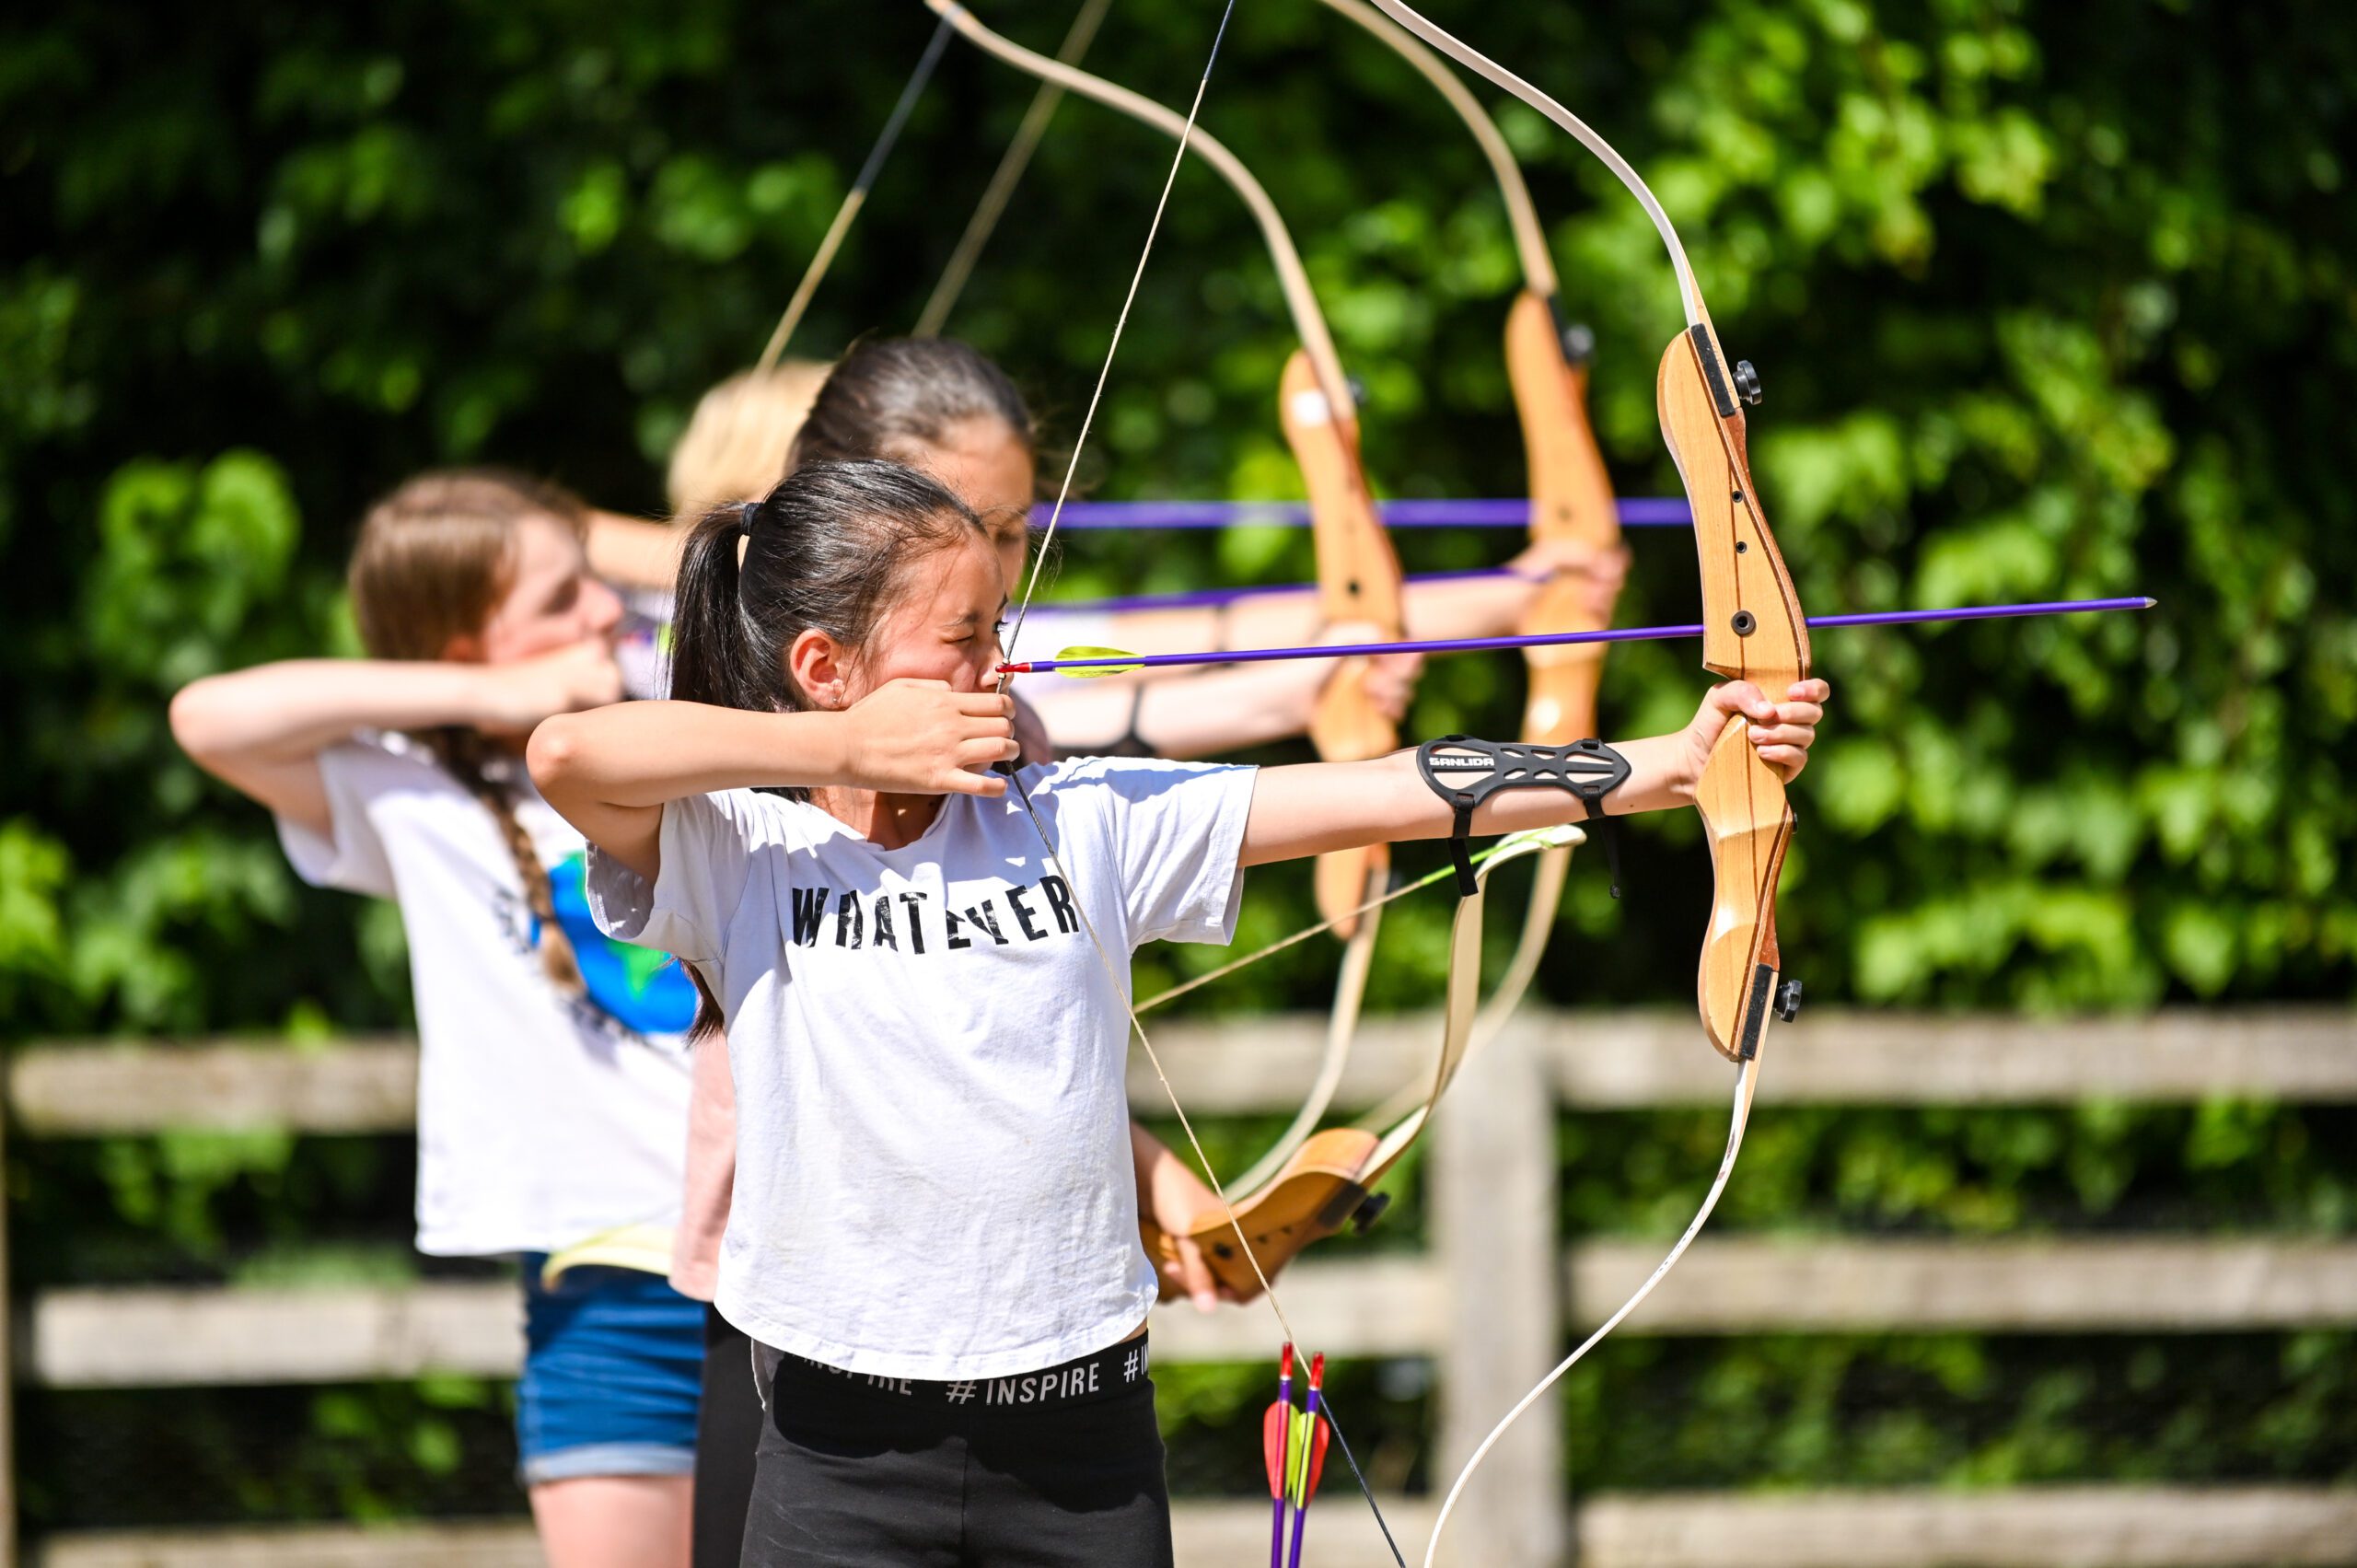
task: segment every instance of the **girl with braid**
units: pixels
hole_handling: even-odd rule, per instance
[[[624,691],[613,650],[621,606],[587,568],[587,509],[563,491],[500,471],[432,472],[408,482],[368,513],[351,564],[351,596],[368,658],[285,661],[199,680],[179,693],[170,714],[176,738],[198,764],[273,811],[286,854],[305,881],[397,900],[407,933],[421,1048],[417,1247],[432,1256],[521,1256],[528,1348],[517,1413],[522,1475],[552,1568],[660,1568],[687,1562],[702,1310],[653,1272],[578,1266],[544,1283],[545,1256],[623,1226],[672,1225],[679,1210],[691,1074],[683,1036],[696,1014],[694,984],[665,955],[616,944],[597,932],[584,898],[584,840],[547,806],[521,764],[522,742],[543,718],[615,703]]]

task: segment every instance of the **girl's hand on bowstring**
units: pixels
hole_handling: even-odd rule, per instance
[[[623,694],[621,673],[610,643],[599,637],[573,643],[550,652],[512,662],[479,667],[485,710],[477,726],[486,734],[519,738],[528,735],[541,721],[558,714],[592,709],[619,702]]]
[[[1758,685],[1743,680],[1726,682],[1708,691],[1684,735],[1691,777],[1698,780],[1726,723],[1738,717],[1749,722],[1748,738],[1761,759],[1789,784],[1803,772],[1830,692],[1829,683],[1819,678],[1795,683],[1782,703],[1769,702]]]
[[[1582,540],[1555,539],[1536,541],[1508,562],[1508,571],[1542,587],[1560,579],[1573,579],[1581,586],[1580,598],[1587,611],[1600,621],[1608,624],[1627,574],[1631,555],[1625,546],[1600,547]]]
[[[928,795],[960,793],[995,798],[1004,796],[1006,779],[989,771],[993,764],[1016,758],[1013,697],[993,691],[959,692],[939,679],[900,679],[889,681],[841,712],[849,729],[845,755],[848,785],[885,794]]]
[[[1368,658],[1364,691],[1367,701],[1393,725],[1403,722],[1423,668],[1424,656],[1417,653],[1375,655]],[[1320,630],[1317,641],[1322,644],[1338,645],[1367,644],[1391,640],[1380,627],[1367,622],[1339,622]]]

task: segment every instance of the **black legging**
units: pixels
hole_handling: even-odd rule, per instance
[[[764,1365],[774,1368],[744,1540],[745,1568],[1173,1568],[1169,1505],[1144,1336],[1033,1375],[934,1382],[852,1375],[760,1346]]]
[[[693,1492],[692,1568],[739,1568],[764,1417],[751,1359],[751,1340],[707,1306]]]

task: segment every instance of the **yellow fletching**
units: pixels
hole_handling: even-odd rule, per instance
[[[1058,661],[1087,659],[1130,659],[1137,656],[1127,650],[1094,645],[1074,645],[1062,649],[1056,657]],[[1127,663],[1063,669],[1055,672],[1073,679],[1097,679],[1133,673],[1144,667],[1138,664]]]

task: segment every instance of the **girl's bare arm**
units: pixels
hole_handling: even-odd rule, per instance
[[[1404,584],[1402,604],[1406,634],[1416,639],[1439,639],[1512,633],[1556,575],[1571,576],[1585,585],[1589,613],[1608,623],[1627,568],[1626,552],[1618,547],[1603,551],[1577,541],[1550,540],[1525,549],[1502,575]],[[1217,608],[1131,610],[1114,618],[1110,633],[1116,645],[1134,652],[1260,647],[1316,641],[1326,629],[1318,593],[1306,587],[1295,592],[1255,594]],[[1137,678],[1157,684],[1188,679],[1196,672],[1185,667],[1151,668]],[[1377,641],[1379,634],[1338,640]]]
[[[497,666],[424,661],[321,659],[284,661],[197,680],[176,694],[168,714],[175,739],[199,765],[282,817],[325,835],[331,830],[331,809],[316,759],[321,750],[363,729],[413,730],[461,726],[519,738],[549,714],[619,699],[620,675],[604,645],[588,643],[537,658]]]
[[[589,515],[585,541],[590,572],[606,582],[631,588],[669,590],[675,584],[688,531],[687,526],[650,522],[600,511]]]
[[[1004,794],[1005,780],[985,770],[1015,755],[1012,699],[994,692],[958,692],[942,681],[905,679],[890,681],[846,710],[797,713],[759,713],[684,702],[637,702],[550,718],[533,733],[526,757],[535,781],[548,801],[590,841],[651,883],[660,873],[659,836],[664,804],[685,796],[757,786],[845,787],[906,794]]]
[[[1257,782],[1241,860],[1248,866],[1378,842],[1447,837],[1452,826],[1452,809],[1421,778],[1411,751],[1363,762],[1302,765],[1264,770]],[[1724,726],[1737,714],[1752,722],[1751,738],[1762,758],[1788,780],[1801,772],[1830,687],[1814,679],[1795,686],[1784,703],[1771,703],[1749,682],[1731,682],[1713,689],[1704,699],[1692,724],[1681,732],[1616,744],[1631,767],[1629,780],[1602,803],[1608,814],[1624,815],[1690,805],[1703,763]],[[1493,835],[1580,820],[1585,808],[1568,793],[1535,789],[1500,792],[1474,813],[1475,833]]]

